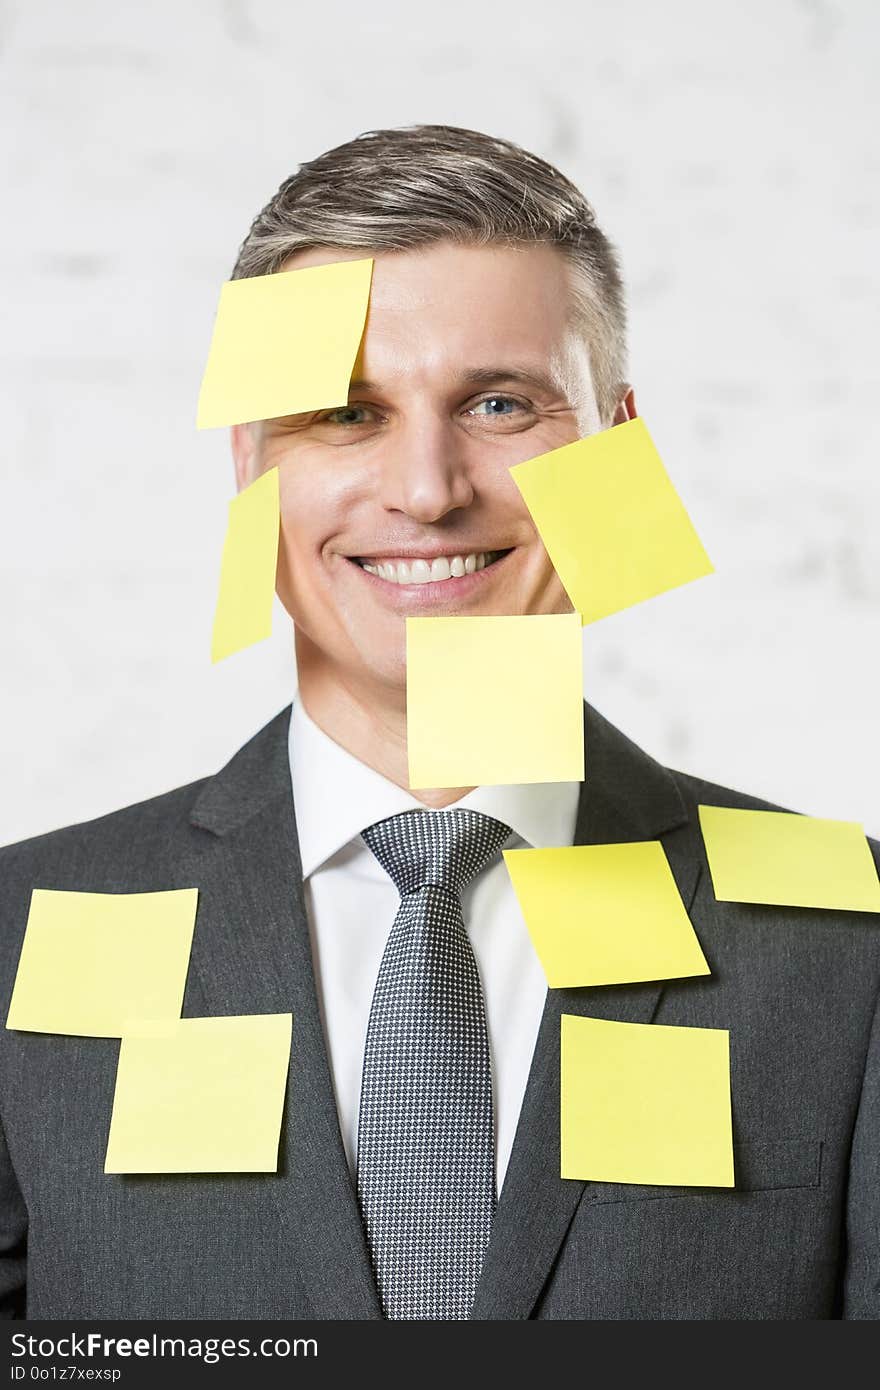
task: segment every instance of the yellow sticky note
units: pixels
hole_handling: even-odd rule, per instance
[[[580,617],[575,613],[556,615],[474,617],[447,616],[407,618],[407,723],[409,779],[411,788],[446,787],[584,780],[582,643]]]
[[[230,281],[222,286],[210,349],[199,398],[197,424],[200,429],[237,424],[345,405],[348,399],[349,384],[365,322],[373,263],[369,258]]]
[[[715,895],[718,900],[767,904],[880,912],[880,881],[863,828],[859,823],[813,818],[794,814],[700,805],[699,814]]]
[[[209,1172],[276,1172],[279,1141],[291,1041],[292,1015],[288,1013],[133,1022],[122,1038],[104,1172],[108,1173]]]
[[[512,467],[510,472],[528,507],[552,563],[583,623],[589,623],[713,572],[713,566],[665,470],[642,419],[636,418]]]
[[[706,975],[710,972],[659,840],[564,847],[504,850],[503,856],[527,927],[551,988],[602,985]]]
[[[230,501],[222,556],[219,591],[213,626],[211,653],[213,663],[271,636],[280,520],[279,474],[276,466],[261,476]]]
[[[729,1064],[729,1035],[728,1030],[637,1024],[563,1014],[561,1042],[561,1133],[562,1177],[604,1182],[658,1185],[732,1187],[734,1183]]]
[[[6,1027],[26,1031],[100,1037],[120,1037],[128,1015],[176,1019],[181,1012],[199,892],[196,888],[129,894],[111,894],[35,889],[32,896]]]

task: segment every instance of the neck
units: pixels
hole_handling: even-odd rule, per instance
[[[456,802],[474,788],[469,787],[451,788],[411,789],[408,780],[406,701],[405,686],[376,683],[369,686],[345,680],[340,674],[310,660],[304,644],[297,642],[297,660],[299,695],[306,713],[322,731],[362,762],[405,790],[426,807],[441,808]]]

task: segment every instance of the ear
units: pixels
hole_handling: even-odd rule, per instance
[[[625,393],[621,397],[615,409],[611,425],[616,425],[627,421],[636,418],[637,414],[633,387],[625,386]]]
[[[241,491],[257,478],[259,469],[260,422],[232,425],[230,433],[230,442],[234,461],[237,489]]]

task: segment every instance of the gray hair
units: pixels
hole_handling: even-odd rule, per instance
[[[626,379],[625,304],[617,253],[596,223],[593,209],[575,185],[551,164],[509,141],[467,129],[438,125],[415,126],[366,132],[302,165],[286,180],[254,220],[238,254],[232,279],[275,273],[293,252],[321,246],[378,251],[405,250],[444,240],[477,245],[499,242],[511,245],[546,243],[557,246],[577,271],[573,278],[574,317],[589,346],[594,391],[603,421],[609,424]]]

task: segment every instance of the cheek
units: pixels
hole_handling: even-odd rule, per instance
[[[332,535],[332,520],[328,515],[327,498],[315,484],[316,473],[307,474],[298,463],[294,466],[288,463],[279,467],[280,523],[277,580],[278,594],[291,616],[298,620],[314,589],[316,566],[320,563],[322,546],[328,536]]]
[[[309,460],[297,458],[296,462],[288,461],[279,465],[280,529],[280,548],[303,564],[312,563],[319,557],[322,547],[338,528],[338,505],[334,503],[333,489],[327,486],[326,475],[317,465],[309,466]]]
[[[284,560],[293,572],[296,568],[296,561],[304,553],[306,546],[306,534],[304,530],[304,523],[311,512],[306,499],[301,497],[301,489],[295,486],[282,468],[279,474],[280,511],[279,564]]]

